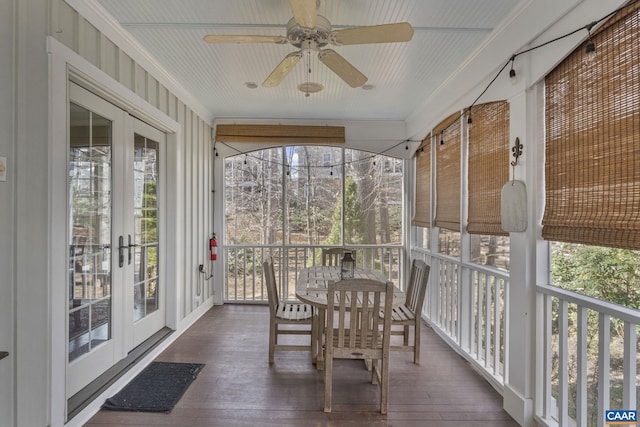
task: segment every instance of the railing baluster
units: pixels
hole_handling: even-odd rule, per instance
[[[482,313],[484,304],[483,282],[485,276],[481,275],[478,282],[478,297],[476,310],[477,314],[477,335],[476,339],[477,343],[476,356],[478,360],[482,360],[482,342],[483,344],[482,335],[483,317]]]
[[[458,308],[458,289],[459,279],[458,270],[454,265],[452,269],[452,278],[450,291],[449,310],[449,333],[452,337],[457,338],[455,331],[456,311],[457,306]]]
[[[455,279],[455,272],[451,265],[448,265],[447,268],[448,273],[447,290],[446,296],[445,305],[446,310],[445,329],[450,336],[451,334],[451,323],[453,304],[453,288]]]
[[[587,331],[588,327],[587,320],[587,310],[585,307],[578,305],[577,310],[577,362],[576,407],[576,424],[579,426],[587,426],[587,385],[588,381],[587,372]]]
[[[257,267],[256,262],[256,252],[258,252],[254,249],[252,250],[251,265],[252,286],[252,292],[255,300],[256,290],[256,275],[255,275]]]
[[[445,267],[446,271],[446,279],[444,287],[443,311],[444,315],[442,325],[444,330],[449,334],[448,321],[450,317],[449,315],[450,305],[450,293],[452,276],[452,272],[450,266],[446,265]]]
[[[459,272],[455,265],[454,267],[453,278],[451,291],[450,310],[449,329],[451,336],[457,340],[456,322],[457,316],[457,308],[459,305],[459,283],[460,281]]]
[[[236,249],[234,252],[234,265],[233,263],[234,269],[234,298],[237,302],[238,298],[238,276],[239,278],[238,271],[238,252]]]
[[[484,365],[488,368],[491,358],[491,326],[490,322],[491,316],[491,287],[490,280],[485,273],[485,309],[484,314],[485,330],[485,334],[484,338],[485,346]]]
[[[448,306],[447,302],[449,282],[450,282],[450,270],[447,264],[443,264],[444,279],[441,285],[442,289],[441,297],[440,324],[443,330],[447,331],[446,323]]]
[[[623,389],[623,409],[636,410],[636,374],[637,352],[636,348],[637,342],[637,334],[636,325],[626,321],[624,323],[624,351],[623,372],[624,376]]]
[[[445,267],[443,263],[439,263],[439,279],[436,285],[437,287],[437,303],[436,310],[437,310],[435,318],[434,318],[437,324],[442,325],[442,308],[443,304],[442,299],[443,291],[444,284],[446,280],[446,277],[444,273],[444,269]]]
[[[502,296],[501,301],[502,299],[501,334],[501,359],[502,367],[501,374],[504,378],[508,364],[508,360],[507,356],[508,352],[507,345],[507,338],[509,335],[509,326],[507,322],[507,301],[509,301],[510,295],[510,289],[508,285],[508,281],[505,279],[501,279],[502,285]]]
[[[558,324],[559,346],[558,350],[559,388],[558,396],[559,410],[558,418],[559,426],[563,427],[568,426],[568,389],[569,385],[568,376],[568,302],[560,299],[559,303]]]
[[[500,361],[499,359],[500,353],[500,313],[501,305],[499,296],[500,294],[500,281],[494,277],[494,299],[493,324],[493,372],[495,376],[499,374]]]
[[[475,358],[477,346],[476,342],[477,328],[477,313],[476,306],[477,308],[478,290],[478,283],[479,279],[477,270],[474,273],[471,285],[472,285],[470,299],[470,323],[469,332],[470,336],[469,343],[469,354]]]
[[[464,313],[459,313],[459,318],[460,344],[463,349],[469,353],[471,353],[472,343],[473,319],[473,294],[475,287],[475,271],[471,271],[468,273],[470,278],[468,290],[463,294],[463,298],[461,298],[461,311]]]
[[[605,410],[610,409],[610,377],[609,373],[610,369],[610,316],[606,314],[600,313],[599,318],[598,367],[598,425],[601,426],[605,424]]]
[[[455,296],[455,304],[453,300],[452,301],[451,331],[453,337],[454,336],[457,342],[459,343],[458,325],[459,319],[459,310],[461,299],[460,287],[461,279],[461,272],[459,268],[455,265],[455,284],[454,288]]]
[[[545,295],[544,298],[544,314],[543,318],[544,326],[544,404],[544,414],[545,418],[555,417],[555,405],[553,404],[552,389],[552,335],[553,331],[552,324],[552,315],[553,297]]]

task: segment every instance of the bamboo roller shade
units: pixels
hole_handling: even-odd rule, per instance
[[[461,123],[459,119],[452,122],[449,117],[435,128],[443,131],[434,134],[434,139],[443,141],[442,145],[439,141],[436,146],[436,203],[435,226],[458,232],[460,231],[460,188],[461,136]],[[449,124],[445,129],[441,128]],[[461,115],[456,112],[457,117]]]
[[[591,62],[584,62],[584,44],[578,48],[546,77],[546,203],[543,221],[543,238],[549,240],[632,249],[640,249],[640,44],[640,3],[636,3],[618,12],[605,26],[592,36],[596,46],[596,59]]]
[[[444,130],[451,126],[459,124],[459,120],[461,115],[460,112],[455,112],[440,122],[432,131],[432,135],[435,137],[439,136]]]
[[[501,227],[501,199],[502,187],[509,179],[509,134],[510,130],[509,115],[509,104],[505,101],[500,101],[474,106],[472,110],[473,124],[469,127],[468,142],[468,216],[467,233],[491,235],[509,235]]]
[[[431,227],[430,214],[431,184],[431,134],[429,134],[422,142],[415,154],[416,175],[415,192],[415,208],[413,221],[413,225],[424,227]]]
[[[220,124],[216,126],[216,141],[225,142],[279,143],[286,144],[345,144],[345,128],[333,126],[307,126],[285,125],[242,125],[230,124],[228,125]]]

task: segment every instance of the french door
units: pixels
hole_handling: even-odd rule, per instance
[[[162,235],[163,152],[166,139],[163,133],[133,117],[121,109],[75,84],[70,83],[67,207],[68,225],[68,299],[67,316],[68,345],[67,398],[75,394],[165,325],[165,295]]]

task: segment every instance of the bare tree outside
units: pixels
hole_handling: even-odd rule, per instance
[[[342,176],[340,164],[342,160],[341,149],[332,147],[317,147],[301,146],[299,147],[287,147],[290,169],[285,188],[287,212],[287,242],[291,244],[298,244],[318,245],[324,243],[331,228],[333,208],[341,203],[342,195]]]
[[[398,262],[398,255],[385,255],[378,245],[402,245],[403,160],[335,146],[303,146],[281,147],[245,153],[225,159],[225,220],[224,241],[227,278],[242,287],[242,298],[255,300],[262,291],[261,286],[247,284],[260,278],[260,261],[266,250],[286,256],[292,264],[301,265],[318,262],[321,246],[368,246],[359,251],[360,265],[381,268]]]

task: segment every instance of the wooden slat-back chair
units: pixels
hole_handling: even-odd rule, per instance
[[[356,250],[346,248],[338,247],[332,248],[322,248],[322,266],[339,266],[345,252],[351,252],[354,260],[356,260]]]
[[[392,345],[390,350],[397,351],[412,351],[414,354],[414,363],[419,365],[420,351],[420,337],[421,315],[423,305],[425,297],[425,292],[429,276],[430,268],[423,260],[414,259],[412,262],[411,272],[406,292],[406,299],[404,304],[398,307],[393,308],[392,313],[392,326],[403,326],[402,330],[393,329],[391,335],[403,335],[403,345]],[[414,338],[413,345],[410,345],[410,330],[412,326],[414,330]]]
[[[380,412],[386,415],[388,407],[390,345],[391,316],[381,316],[382,312],[391,312],[394,285],[391,281],[386,283],[368,279],[350,279],[336,282],[329,280],[327,294],[327,311],[325,349],[325,379],[324,412],[331,412],[333,364],[334,359],[363,359],[371,360],[371,382],[380,385]],[[349,316],[353,313],[361,313],[359,321],[350,321]],[[338,325],[334,328],[334,320]]]
[[[267,287],[270,312],[269,343],[269,364],[273,364],[274,360],[274,354],[276,350],[291,351],[310,351],[315,355],[316,340],[314,340],[315,327],[314,324],[315,320],[312,306],[299,302],[282,302],[279,297],[272,257],[266,257],[263,262],[263,271]],[[278,344],[278,335],[310,335],[310,345]],[[302,328],[290,328],[291,325],[309,325],[309,327]],[[283,328],[282,325],[289,325]]]

